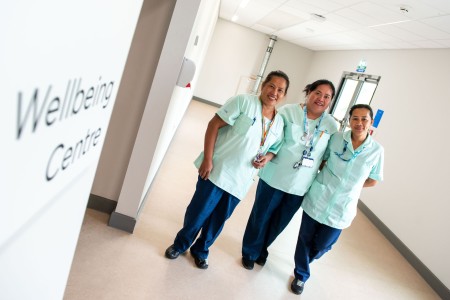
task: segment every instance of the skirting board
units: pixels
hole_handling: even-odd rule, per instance
[[[211,101],[204,99],[194,96],[193,97],[192,99],[197,101],[201,102],[217,107],[221,107],[221,105]]]
[[[91,193],[88,202],[87,207],[98,211],[110,214],[114,211],[117,205],[117,201],[112,200],[99,196],[92,194]]]
[[[136,223],[136,219],[133,218],[116,212],[113,212],[110,217],[108,224],[109,226],[131,233],[133,233]]]
[[[136,223],[136,219],[130,217],[119,213],[115,212],[115,209],[117,205],[117,202],[106,198],[91,194],[89,198],[87,207],[105,213],[110,214],[110,218],[108,224],[109,226],[131,233],[133,233]]]
[[[423,264],[415,254],[392,232],[361,200],[358,203],[358,207],[367,217],[374,225],[390,242],[400,253],[416,270],[433,289],[442,299],[450,299],[450,290],[429,270],[427,266]]]

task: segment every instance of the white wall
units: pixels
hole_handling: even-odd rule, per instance
[[[381,109],[385,111],[375,137],[385,148],[386,153],[385,170],[385,181],[374,187],[363,191],[361,199],[394,234],[448,287],[450,286],[450,261],[446,258],[450,250],[450,235],[446,232],[450,226],[448,214],[450,210],[446,188],[448,179],[449,156],[445,153],[449,144],[446,131],[448,113],[450,109],[450,103],[447,88],[450,81],[450,50],[344,51],[312,52],[279,40],[275,45],[268,70],[275,68],[286,69],[293,83],[297,83],[297,88],[290,91],[289,97],[298,96],[305,85],[317,79],[326,78],[338,85],[343,71],[355,71],[359,60],[364,58],[368,65],[366,73],[381,76],[381,80],[372,103],[374,110]],[[195,94],[201,98],[221,104],[234,92],[240,75],[257,72],[262,55],[268,42],[268,38],[251,30],[230,23],[223,20],[219,20]],[[288,102],[299,102],[290,97]],[[258,54],[252,55],[254,49]],[[277,47],[285,43],[285,47]]]
[[[165,154],[180,122],[184,115],[193,95],[193,91],[197,85],[199,74],[202,68],[204,59],[207,52],[217,19],[219,7],[219,0],[202,0],[186,48],[185,57],[195,62],[196,68],[196,72],[190,84],[190,88],[175,86],[160,135],[147,178],[141,199],[140,206],[161,164]]]
[[[217,18],[219,1],[204,0],[192,2],[145,0],[137,26],[114,111],[92,190],[92,194],[111,200],[118,201],[116,212],[135,219],[147,192],[161,163],[178,125],[186,110],[192,97]],[[197,70],[189,88],[174,86],[184,56],[195,62]]]
[[[102,0],[93,2],[82,0],[72,3],[50,0],[38,1],[15,1],[1,5],[0,14],[0,74],[2,105],[0,124],[2,140],[0,151],[0,178],[2,195],[0,201],[0,299],[62,299],[92,184],[135,27],[143,0],[122,2]]]
[[[176,1],[172,0],[161,1],[157,0],[144,0],[130,49],[111,119],[95,177],[91,193],[98,196],[115,201],[118,200],[131,155],[147,100],[151,85],[153,81]],[[168,101],[167,98],[160,101]],[[159,130],[153,133],[158,134]]]
[[[175,6],[154,77],[134,144],[127,170],[120,193],[116,209],[111,217],[109,225],[120,226],[116,221],[126,215],[127,222],[131,220],[136,220],[142,200],[142,196],[145,192],[144,189],[152,161],[160,135],[172,95],[179,75],[189,39],[201,1],[198,0],[189,2],[177,1]]]
[[[224,104],[227,99],[236,94],[242,76],[257,76],[270,40],[269,36],[219,18],[198,81],[198,84],[194,91],[194,96],[219,104]],[[312,58],[313,52],[304,48],[288,43],[280,39],[275,44],[264,75],[273,70],[281,70],[287,73],[291,82],[285,102],[297,102],[303,98],[302,91],[304,87],[305,78]],[[297,58],[292,60],[291,55]]]

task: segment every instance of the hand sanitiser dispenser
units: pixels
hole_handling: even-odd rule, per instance
[[[184,88],[188,86],[193,78],[195,73],[196,68],[195,63],[191,60],[184,57],[183,61],[177,81],[176,85]]]

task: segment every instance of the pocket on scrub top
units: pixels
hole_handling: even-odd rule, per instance
[[[235,132],[240,134],[244,134],[248,132],[249,128],[253,125],[254,121],[254,119],[252,119],[246,115],[242,114],[237,118],[237,119],[232,127]]]
[[[325,191],[327,186],[321,183],[316,180],[317,181],[314,181],[310,188],[309,193],[311,193],[315,195],[322,195]]]

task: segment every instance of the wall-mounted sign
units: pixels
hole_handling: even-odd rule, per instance
[[[378,109],[374,117],[374,121],[372,126],[376,128],[379,126],[379,123],[384,113],[384,111],[379,109]]]
[[[11,1],[0,8],[0,73],[2,108],[0,112],[0,126],[2,142],[0,149],[0,267],[0,289],[4,299],[58,299],[62,298],[81,224],[116,96],[143,0],[121,1],[108,0],[65,2],[54,0],[30,1]]]

